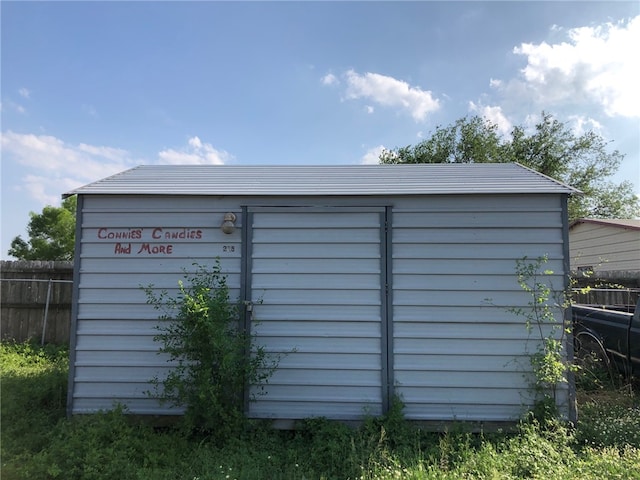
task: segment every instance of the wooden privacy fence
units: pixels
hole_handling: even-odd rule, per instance
[[[576,273],[573,278],[573,285],[572,300],[574,303],[599,306],[603,305],[612,306],[622,309],[635,306],[640,296],[640,271],[629,270],[627,271],[621,271],[597,272],[591,275],[587,275]]]
[[[64,344],[69,342],[73,283],[73,262],[35,261],[2,261],[0,267],[0,331],[3,340],[14,340],[19,342],[35,338],[42,343]]]
[[[0,265],[0,334],[3,340],[12,339],[18,342],[36,338],[39,342],[60,344],[69,343],[73,284],[73,262],[35,261],[2,261]],[[618,284],[618,288],[593,288],[587,292],[582,292],[577,287],[573,292],[572,299],[575,303],[618,306],[635,305],[640,294],[640,288],[632,288],[638,286],[640,275],[636,273],[631,275],[611,277],[605,280]],[[582,287],[592,284],[602,283],[603,279],[589,279],[577,278],[577,286]]]
[[[615,307],[621,310],[631,311],[636,304],[640,295],[640,289],[636,288],[599,288],[583,289],[577,288],[572,290],[572,302],[579,304],[597,306],[606,306]]]

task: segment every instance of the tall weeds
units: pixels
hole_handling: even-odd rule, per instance
[[[470,433],[461,428],[441,433],[427,431],[403,419],[401,402],[396,401],[388,415],[381,417],[364,417],[361,426],[351,427],[324,419],[308,419],[297,431],[273,431],[268,424],[259,422],[221,442],[185,435],[182,429],[156,428],[132,418],[123,407],[91,415],[79,415],[67,420],[64,413],[64,396],[67,370],[66,349],[22,344],[1,344],[0,351],[2,402],[2,479],[67,479],[71,480],[150,479],[218,480],[229,479],[265,480],[292,479],[508,479],[537,478],[565,480],[614,478],[629,479],[640,478],[639,399],[627,390],[607,392],[607,397],[590,395],[581,407],[581,417],[575,431],[560,423],[541,423],[535,420],[524,421],[511,433],[492,432]]]

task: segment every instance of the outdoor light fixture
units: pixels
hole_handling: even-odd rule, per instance
[[[230,234],[234,232],[235,228],[235,222],[237,218],[234,213],[229,212],[224,214],[223,222],[221,225],[221,230],[226,234]]]

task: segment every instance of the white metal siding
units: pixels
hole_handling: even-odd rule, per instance
[[[85,197],[82,215],[78,306],[72,413],[80,413],[112,408],[115,402],[126,404],[132,413],[145,414],[177,413],[167,406],[161,407],[145,393],[150,389],[149,380],[157,374],[161,376],[171,367],[157,351],[160,345],[154,341],[159,312],[146,303],[146,297],[141,287],[153,284],[158,290],[166,289],[174,295],[177,291],[177,282],[184,277],[184,270],[194,271],[194,264],[211,265],[219,255],[223,270],[228,273],[233,295],[237,297],[240,285],[241,219],[239,206],[219,199],[194,197],[156,197],[152,201],[144,197]],[[226,211],[234,211],[238,216],[237,231],[230,235],[223,234],[219,227]],[[195,239],[165,238],[166,234],[179,234],[184,231],[200,232]],[[140,230],[140,238],[125,239],[99,238]],[[153,247],[172,245],[170,253],[152,253]],[[116,243],[121,243],[125,250],[131,249],[130,253],[116,253]]]
[[[249,406],[254,417],[291,419],[322,415],[345,420],[382,412],[384,379],[391,379],[405,403],[408,418],[439,420],[505,420],[517,418],[529,400],[522,372],[528,368],[527,352],[536,349],[525,329],[523,319],[506,312],[505,306],[525,306],[528,299],[517,285],[514,271],[516,259],[548,254],[556,288],[564,286],[561,194],[544,195],[454,195],[305,198],[85,195],[81,219],[77,322],[72,401],[73,414],[111,408],[114,401],[125,403],[133,414],[166,414],[177,413],[147,397],[148,379],[172,367],[157,352],[159,345],[153,341],[158,312],[148,305],[140,286],[151,284],[175,292],[178,281],[194,262],[209,265],[219,256],[235,297],[239,295],[242,281],[242,205],[247,205],[253,217],[247,265],[259,341],[272,352],[287,352],[268,387],[268,394]],[[131,253],[115,254],[115,239],[99,239],[100,227],[121,231],[144,229],[144,239],[131,241]],[[392,339],[388,339],[389,350],[383,351],[385,327],[382,275],[385,267],[390,267]],[[202,230],[199,240],[147,240],[150,231],[156,228]],[[385,265],[383,247],[383,205],[392,205],[391,261]],[[237,231],[224,236],[219,227],[226,211],[238,214]],[[173,245],[171,254],[138,254],[143,243]],[[562,391],[558,402],[566,407],[567,391]],[[324,208],[300,208],[322,204]]]
[[[373,211],[333,208],[329,209],[258,209],[253,214],[252,233],[251,282],[255,321],[253,330],[258,336],[258,343],[271,352],[283,354],[278,369],[269,381],[266,396],[258,396],[256,402],[250,404],[250,416],[260,418],[296,419],[317,416],[344,419],[356,419],[367,413],[376,415],[382,413],[381,288],[381,210]]]
[[[547,267],[557,273],[550,278],[558,289],[563,289],[563,242],[560,204],[542,213],[535,199],[516,207],[495,197],[457,198],[455,208],[445,201],[421,202],[421,207],[395,209],[393,215],[393,356],[395,391],[405,401],[407,418],[425,420],[449,420],[500,421],[517,419],[530,401],[523,373],[531,369],[526,353],[535,351],[535,342],[529,339],[524,320],[506,311],[507,306],[526,306],[528,299],[517,284],[515,273],[516,260],[525,256],[534,259],[545,254],[549,256]],[[567,389],[558,397],[563,411],[567,411]]]
[[[636,228],[627,228],[594,223],[579,223],[569,230],[570,256],[573,271],[580,267],[593,267],[594,271],[626,271],[631,270],[640,271],[640,230]]]

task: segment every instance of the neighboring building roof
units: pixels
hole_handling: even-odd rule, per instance
[[[137,167],[65,193],[64,198],[76,194],[101,194],[200,195],[280,196],[305,195],[387,195],[462,194],[554,193],[571,194],[580,191],[518,164],[510,163],[495,164],[422,164],[398,165],[273,166],[154,165]]]
[[[574,221],[570,224],[569,229],[573,228],[579,224],[585,223],[616,227],[635,230],[640,230],[640,219],[598,219],[582,218]]]

